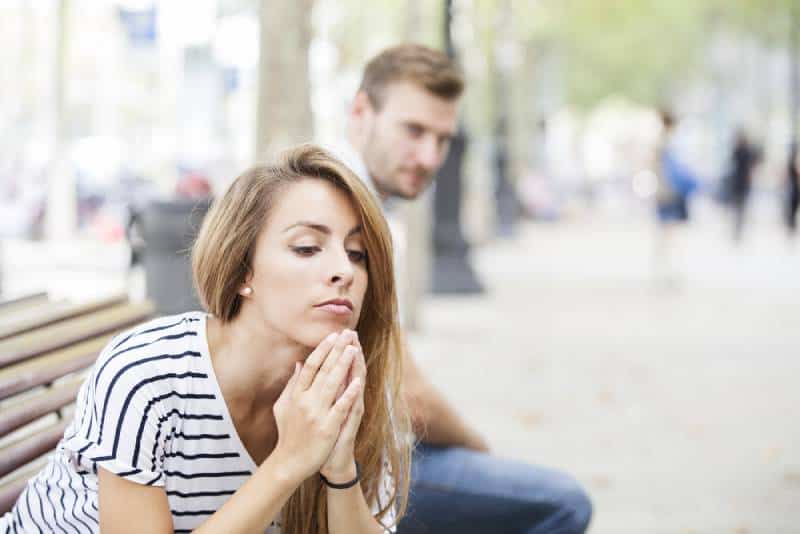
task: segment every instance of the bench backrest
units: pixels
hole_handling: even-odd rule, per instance
[[[153,316],[154,308],[150,302],[132,303],[124,296],[114,296],[85,303],[56,302],[48,300],[42,293],[0,303],[0,515],[10,510],[29,478],[39,470],[62,436],[69,421],[79,387],[100,351],[115,334]]]

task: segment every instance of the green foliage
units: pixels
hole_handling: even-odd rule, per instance
[[[559,5],[558,34],[565,51],[566,80],[572,102],[589,105],[611,94],[623,94],[640,102],[656,104],[664,100],[696,64],[706,20],[700,1],[624,0],[566,0]]]
[[[799,8],[797,0],[542,0],[535,2],[517,0],[513,2],[518,33],[530,39],[547,39],[559,50],[565,73],[565,87],[570,101],[578,105],[589,106],[610,95],[623,95],[645,104],[663,103],[701,65],[710,39],[717,30],[727,30],[756,37],[772,44],[784,42],[788,33],[791,7]]]
[[[766,42],[775,45],[783,45],[786,41],[791,21],[791,10],[795,9],[795,15],[800,18],[800,4],[795,0],[715,0],[714,7],[716,14],[730,26],[742,32],[754,35]]]

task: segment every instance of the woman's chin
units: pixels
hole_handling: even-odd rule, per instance
[[[331,314],[325,314],[328,316],[322,317],[313,317],[313,320],[306,322],[302,331],[295,331],[294,339],[299,343],[312,349],[316,348],[326,337],[332,333],[340,333],[344,330],[348,329],[352,330],[356,329],[358,316],[355,313],[348,316],[338,316]]]
[[[332,333],[339,333],[350,326],[344,325],[340,326],[336,325],[326,325],[315,329],[312,331],[305,332],[296,338],[298,342],[312,350],[316,348],[326,337]]]

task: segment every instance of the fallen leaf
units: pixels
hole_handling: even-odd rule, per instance
[[[538,413],[530,412],[521,413],[516,415],[515,419],[525,427],[532,427],[536,426],[541,423],[543,419],[542,415]]]
[[[603,474],[599,474],[591,477],[591,484],[595,487],[599,489],[603,489],[611,487],[612,483],[611,478],[608,476]]]

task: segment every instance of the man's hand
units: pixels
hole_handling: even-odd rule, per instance
[[[490,450],[489,444],[483,436],[477,432],[470,428],[463,446],[468,449],[474,450],[480,452],[488,453]]]

